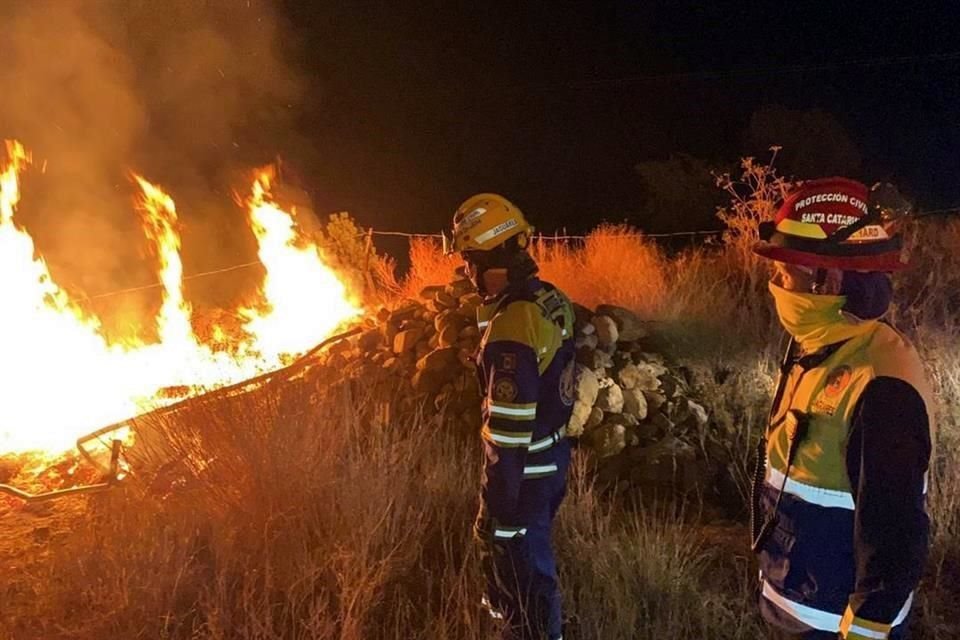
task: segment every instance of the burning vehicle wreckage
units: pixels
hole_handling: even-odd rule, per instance
[[[50,487],[48,482],[29,482],[30,488],[9,479],[25,475],[21,471],[0,475],[0,493],[31,503],[110,489],[155,460],[155,451],[164,447],[149,426],[197,402],[217,402],[302,375],[326,346],[360,332],[360,327],[344,330],[348,321],[360,316],[359,306],[335,272],[322,260],[320,248],[299,234],[293,215],[271,199],[272,170],[259,170],[244,204],[265,276],[254,305],[238,309],[234,317],[242,319],[242,329],[213,326],[210,332],[215,339],[204,343],[193,331],[191,306],[184,298],[177,211],[173,199],[141,176],[134,175],[142,226],[158,260],[162,303],[155,322],[159,341],[112,343],[103,336],[98,318],[85,313],[54,280],[26,230],[15,223],[14,217],[21,198],[20,177],[31,164],[31,156],[20,143],[7,141],[5,161],[0,157],[0,293],[6,302],[0,317],[0,382],[5,390],[0,406],[0,459],[17,459],[31,481],[65,459],[70,461],[64,475],[73,475],[82,460],[87,472],[64,487]],[[75,445],[79,458],[68,454]]]

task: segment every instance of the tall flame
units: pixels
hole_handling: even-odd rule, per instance
[[[329,335],[342,318],[356,315],[359,311],[348,300],[344,285],[324,263],[318,247],[313,244],[298,246],[299,239],[293,217],[272,201],[270,195],[271,173],[263,170],[256,178],[248,205],[251,224],[259,244],[258,255],[267,272],[263,288],[267,309],[265,313],[245,309],[248,320],[245,327],[253,335],[257,336],[258,347],[262,354],[274,358],[281,354],[302,352]]]
[[[99,324],[94,318],[86,317],[70,304],[68,296],[53,280],[43,260],[35,256],[35,248],[31,237],[15,225],[14,216],[20,197],[20,174],[31,159],[19,143],[8,142],[6,148],[10,161],[0,176],[0,286],[0,353],[4,354],[0,368],[0,386],[4,395],[0,403],[0,451],[20,451],[31,448],[62,450],[86,427],[118,420],[138,410],[136,385],[123,374],[124,365],[120,350],[108,344],[99,333]]]
[[[0,165],[0,296],[0,390],[0,453],[34,451],[55,454],[71,447],[78,436],[170,401],[161,391],[170,387],[184,387],[195,393],[235,382],[274,368],[322,340],[358,310],[334,272],[322,260],[319,248],[298,238],[293,217],[270,199],[268,174],[257,175],[248,204],[249,218],[259,244],[259,256],[266,270],[262,298],[253,310],[241,310],[247,317],[248,341],[223,351],[202,342],[192,330],[191,307],[184,295],[177,212],[173,199],[159,187],[134,174],[140,193],[139,203],[144,229],[157,255],[162,302],[156,321],[159,340],[148,345],[135,340],[109,342],[101,333],[99,320],[78,308],[52,278],[44,261],[38,256],[31,236],[13,221],[20,198],[20,175],[32,160],[21,144],[6,142],[7,165]]]
[[[180,238],[176,228],[178,219],[174,201],[158,187],[139,176],[133,175],[143,194],[141,207],[145,235],[154,243],[160,262],[160,280],[163,286],[164,296],[157,322],[161,342],[181,346],[197,344],[190,323],[191,308],[184,298],[182,285],[183,271],[182,261],[180,257]]]

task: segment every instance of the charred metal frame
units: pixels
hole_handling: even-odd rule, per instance
[[[11,495],[27,502],[41,502],[75,494],[101,492],[111,488],[122,479],[123,475],[120,462],[120,457],[122,450],[122,442],[118,440],[112,440],[110,464],[104,481],[100,483],[73,487],[36,494],[32,494],[7,484],[0,484],[0,493]]]
[[[125,427],[130,427],[131,420],[148,416],[158,416],[173,412],[187,403],[202,398],[206,400],[233,395],[238,392],[248,392],[282,374],[288,375],[298,372],[309,364],[311,359],[325,347],[335,342],[349,338],[361,332],[363,327],[357,326],[347,331],[337,334],[326,339],[287,366],[201,395],[192,397],[107,426],[78,438],[76,447],[85,460],[104,474],[104,481],[99,483],[66,488],[37,494],[33,494],[6,484],[0,484],[0,494],[7,494],[28,502],[40,502],[78,494],[102,492],[118,485],[125,475],[125,470],[121,457],[123,446],[121,439],[111,440],[111,454],[109,466],[105,467],[93,454],[87,446],[94,441],[102,442],[104,437]]]

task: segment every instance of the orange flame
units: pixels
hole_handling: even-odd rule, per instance
[[[248,205],[251,225],[259,243],[258,255],[267,272],[262,291],[268,311],[242,310],[249,320],[244,327],[257,338],[257,350],[266,357],[273,359],[285,354],[302,352],[319,342],[333,331],[343,318],[356,315],[359,311],[348,299],[344,285],[324,263],[318,247],[310,243],[297,247],[299,238],[293,217],[270,199],[271,173],[264,171],[257,176]]]
[[[174,201],[158,187],[139,176],[133,175],[143,193],[141,210],[143,214],[144,228],[147,237],[154,242],[160,261],[160,280],[163,286],[164,296],[158,320],[158,326],[161,342],[182,346],[196,343],[190,323],[191,308],[184,299],[182,288],[183,267],[179,252],[181,244],[176,227],[178,220]]]
[[[247,205],[266,275],[256,310],[244,309],[249,340],[226,351],[212,348],[196,337],[191,324],[191,307],[184,295],[177,212],[172,197],[140,176],[133,176],[142,193],[139,202],[146,237],[152,242],[159,261],[159,275],[163,296],[157,323],[159,341],[148,345],[132,340],[111,344],[101,333],[98,318],[83,313],[52,278],[43,260],[36,256],[32,237],[13,221],[20,198],[20,175],[32,159],[20,143],[6,142],[8,164],[0,166],[0,268],[0,353],[4,357],[0,367],[0,453],[35,451],[53,455],[71,447],[78,436],[171,401],[159,393],[166,387],[185,387],[196,393],[235,382],[274,368],[318,343],[359,311],[335,273],[323,262],[319,248],[299,238],[293,217],[270,199],[268,174],[259,174]]]

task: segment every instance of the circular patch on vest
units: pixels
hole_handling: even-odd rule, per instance
[[[494,400],[502,402],[511,402],[516,399],[518,392],[517,384],[511,379],[507,378],[502,378],[494,384],[493,394]]]
[[[852,375],[852,371],[850,367],[846,365],[841,365],[830,372],[827,376],[824,391],[826,396],[831,398],[840,395],[850,382]]]
[[[575,361],[571,360],[561,374],[559,382],[559,393],[561,401],[565,406],[572,406],[575,400],[576,388]]]

